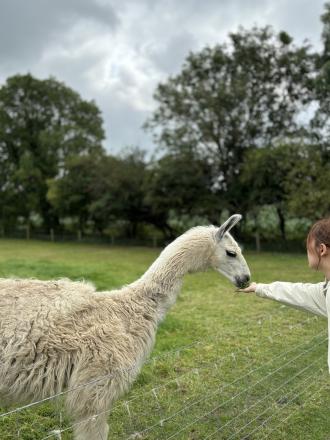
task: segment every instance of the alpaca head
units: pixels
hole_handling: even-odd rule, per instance
[[[214,254],[212,258],[212,267],[224,275],[238,287],[243,288],[249,283],[250,277],[250,271],[248,266],[237,243],[229,232],[234,225],[239,222],[242,217],[239,213],[232,216],[217,229],[215,236],[216,244]]]

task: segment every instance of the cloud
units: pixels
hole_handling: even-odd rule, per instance
[[[1,6],[0,25],[0,50],[2,66],[6,68],[14,67],[37,63],[44,52],[49,47],[65,38],[70,29],[80,22],[93,22],[115,31],[119,24],[119,20],[111,6],[85,0],[34,0],[30,2],[22,0],[8,0]]]
[[[0,18],[0,82],[4,82],[7,77],[14,74],[30,72],[37,77],[44,78],[53,75],[77,91],[86,99],[94,99],[103,112],[108,139],[105,144],[109,151],[117,152],[126,145],[138,145],[153,150],[151,135],[142,131],[141,127],[156,105],[152,97],[157,84],[169,76],[178,73],[189,51],[196,51],[207,45],[225,42],[229,32],[236,31],[239,25],[249,28],[255,24],[259,26],[273,25],[276,31],[285,30],[292,34],[299,44],[306,36],[320,48],[321,23],[319,18],[323,9],[324,0],[275,0],[211,0],[204,2],[197,0],[127,0],[123,3],[116,0],[34,0],[30,2],[23,0],[3,0]]]

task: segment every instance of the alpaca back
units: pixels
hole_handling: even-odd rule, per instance
[[[55,353],[55,344],[62,344],[59,339],[54,338],[59,321],[88,306],[91,295],[96,291],[92,285],[81,282],[73,282],[65,279],[56,281],[42,281],[31,279],[0,279],[0,397],[4,402],[19,401],[52,394],[63,388],[72,367],[72,361],[68,344],[62,347],[62,352]]]
[[[92,285],[81,282],[72,282],[68,280],[49,281],[0,279],[0,398],[4,403],[32,400],[49,396],[105,375],[120,371],[128,371],[120,387],[125,390],[136,376],[153,345],[157,323],[154,301],[138,295],[134,288],[128,286],[118,291],[104,292],[96,292]]]

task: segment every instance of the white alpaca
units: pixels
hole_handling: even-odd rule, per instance
[[[241,215],[233,215],[219,229],[213,226],[193,228],[169,244],[141,278],[120,290],[96,292],[91,284],[66,280],[50,281],[41,281],[29,279],[0,279],[0,398],[2,404],[15,403],[43,398],[67,389],[72,390],[66,394],[66,408],[77,424],[74,433],[74,439],[81,440],[108,439],[107,412],[117,398],[127,391],[139,372],[154,344],[157,327],[169,308],[174,303],[186,273],[199,271],[212,267],[226,276],[236,285],[241,287],[249,281],[250,273],[247,265],[236,242],[228,232],[240,219]],[[104,413],[93,419],[92,415]],[[101,380],[95,380],[105,376],[109,376]]]

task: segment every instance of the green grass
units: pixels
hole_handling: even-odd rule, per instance
[[[115,405],[109,418],[111,439],[184,439],[195,440],[207,438],[218,439],[256,439],[293,440],[302,439],[321,440],[330,439],[330,424],[328,415],[330,403],[330,389],[327,365],[326,321],[251,294],[235,294],[233,286],[221,276],[210,271],[186,276],[183,290],[177,302],[160,327],[151,360],[147,363],[131,391]],[[91,280],[99,290],[114,288],[133,281],[143,273],[159,252],[155,249],[110,247],[97,245],[47,243],[30,241],[0,240],[0,276],[34,277],[44,279],[64,277]],[[0,440],[14,439],[35,440],[41,439],[54,429],[69,427],[72,422],[63,412],[62,402],[58,400],[53,403],[40,405],[0,419]],[[249,252],[246,256],[255,281],[268,282],[279,280],[314,282],[322,280],[321,275],[308,270],[305,257],[301,255],[259,254]],[[70,430],[62,434],[62,440],[73,438]]]

